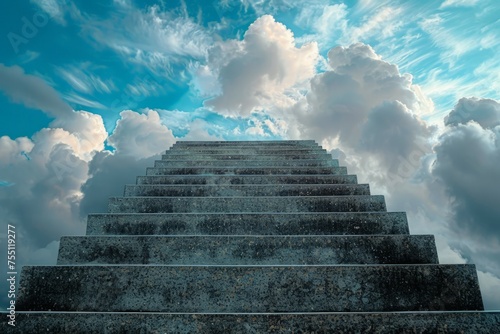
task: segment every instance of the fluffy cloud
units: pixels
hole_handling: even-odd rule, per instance
[[[160,153],[168,149],[175,141],[174,137],[170,129],[163,125],[160,120],[159,114],[153,110],[148,110],[143,115],[133,111],[127,110],[120,113],[121,118],[117,122],[116,128],[108,139],[108,143],[116,148],[121,155],[135,157],[136,159],[147,158]]]
[[[261,109],[267,106],[284,106],[292,104],[293,88],[313,76],[318,56],[318,49],[315,43],[306,44],[299,48],[295,46],[293,33],[282,24],[275,21],[272,16],[266,15],[256,20],[248,29],[242,41],[236,41],[232,40],[219,43],[209,50],[208,63],[210,70],[204,69],[204,73],[217,73],[222,94],[204,103],[219,112],[231,115],[249,115],[254,109]]]
[[[500,244],[500,210],[495,199],[500,198],[500,189],[496,183],[491,180],[500,180],[500,126],[492,126],[498,123],[498,114],[500,104],[492,100],[462,99],[451,113],[447,119],[448,126],[435,148],[436,156],[433,172],[442,181],[451,200],[453,211],[453,218],[450,223],[455,230],[464,235]],[[464,109],[465,104],[470,106],[470,113],[461,120],[456,119]],[[496,110],[496,119],[492,116]]]
[[[488,129],[492,129],[500,124],[500,104],[494,100],[488,99],[480,99],[472,97],[473,98],[464,98],[460,99],[455,107],[448,115],[445,119],[445,125],[451,125],[466,124],[470,121],[475,121],[483,128]]]
[[[304,104],[290,111],[296,118],[296,123],[303,137],[316,139],[330,149],[337,147],[345,151],[347,155],[360,157],[358,162],[352,161],[358,172],[372,173],[376,170],[384,171],[386,178],[400,172],[402,164],[406,164],[410,161],[414,170],[404,175],[398,175],[403,179],[409,178],[420,165],[420,158],[431,151],[428,139],[434,129],[420,119],[420,115],[431,112],[433,105],[412,82],[412,77],[408,74],[401,74],[396,66],[384,61],[367,45],[358,43],[347,47],[337,47],[330,50],[328,54],[330,70],[315,76],[311,81],[311,87]],[[367,165],[363,169],[359,164],[361,160]]]

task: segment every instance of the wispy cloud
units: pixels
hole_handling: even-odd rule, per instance
[[[480,0],[445,0],[440,6],[440,8],[453,7],[470,7],[475,6],[478,2]]]
[[[28,107],[42,110],[52,116],[60,116],[71,112],[72,110],[68,104],[62,100],[57,91],[50,86],[42,79],[34,75],[26,74],[22,68],[18,66],[8,67],[0,63],[0,89],[15,102],[24,104]]]
[[[205,56],[207,50],[212,42],[212,36],[192,18],[175,12],[164,11],[158,6],[152,6],[144,10],[136,8],[127,2],[126,8],[119,8],[107,19],[89,18],[82,22],[82,26],[84,33],[91,36],[93,40],[114,50],[131,61],[156,69],[167,69],[170,64],[184,61],[184,57],[201,58]]]
[[[37,5],[37,6],[62,24],[66,24],[63,11],[60,4],[64,4],[65,0],[29,0],[33,3]]]
[[[82,63],[82,64],[56,68],[57,73],[63,77],[74,89],[82,93],[91,94],[95,92],[104,93],[110,93],[116,89],[114,82],[110,79],[103,79],[93,73],[91,64],[87,63]]]
[[[106,107],[102,104],[96,101],[85,98],[74,93],[64,94],[64,99],[75,104],[87,107],[99,109],[106,109]]]

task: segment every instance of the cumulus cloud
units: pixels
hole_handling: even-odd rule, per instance
[[[384,61],[367,45],[359,43],[346,47],[335,47],[328,52],[328,60],[331,69],[314,77],[311,81],[311,86],[306,98],[306,102],[290,112],[296,117],[295,121],[303,137],[312,138],[326,144],[329,149],[338,147],[350,155],[361,157],[366,164],[373,164],[364,168],[364,172],[371,173],[375,169],[385,171],[386,176],[395,174],[402,164],[412,160],[416,170],[420,164],[419,159],[431,151],[428,139],[434,129],[421,119],[419,115],[431,112],[433,105],[412,82],[412,77],[408,74],[401,74],[396,66]],[[410,173],[401,177],[405,179],[411,177]]]
[[[495,293],[500,281],[500,265],[498,261],[500,254],[500,211],[497,200],[500,196],[500,192],[497,182],[500,178],[500,126],[498,120],[499,102],[490,99],[462,98],[445,119],[446,127],[434,148],[435,160],[431,169],[432,175],[442,188],[447,201],[448,215],[445,217],[448,229],[448,239],[454,243],[454,247],[461,255],[477,265],[486,308],[498,308],[499,295]]]
[[[474,97],[470,98],[464,98],[460,99],[452,111],[445,117],[445,125],[451,125],[466,124],[470,121],[475,121],[483,128],[488,129],[492,129],[500,124],[500,103],[491,99],[480,99]]]
[[[108,137],[108,143],[113,146],[119,151],[121,155],[134,157],[137,159],[146,158],[160,153],[170,147],[175,141],[172,131],[162,124],[158,112],[152,110],[148,110],[142,114],[129,110],[120,112],[121,119],[118,120],[116,127],[112,135]]]
[[[448,127],[435,148],[436,156],[433,172],[443,182],[451,201],[453,212],[453,218],[449,224],[462,234],[500,243],[500,209],[496,200],[500,195],[500,189],[494,180],[500,180],[500,131],[499,125],[493,129],[484,128],[475,122]]]
[[[282,24],[275,21],[272,16],[264,15],[250,25],[242,41],[236,41],[232,40],[219,43],[209,50],[208,63],[210,70],[204,68],[205,74],[216,73],[220,83],[221,95],[207,101],[205,105],[213,108],[219,112],[231,115],[248,115],[254,110],[273,105],[285,106],[294,101],[289,95],[293,95],[292,88],[313,76],[318,56],[318,49],[315,43],[306,44],[299,48],[295,46],[293,33]]]

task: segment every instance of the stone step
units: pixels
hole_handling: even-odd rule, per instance
[[[321,149],[322,147],[315,143],[295,144],[291,145],[284,142],[264,145],[258,145],[241,142],[239,143],[223,143],[204,145],[205,144],[190,145],[180,144],[180,143],[172,145],[171,150],[198,149],[210,149],[214,148],[216,149],[220,148],[249,149],[255,148],[264,149],[301,149],[306,148]]]
[[[234,196],[328,196],[351,195],[370,195],[369,184],[343,184],[321,185],[265,185],[259,184],[257,185],[158,185],[125,185],[124,197],[135,196],[172,196],[176,197],[193,196],[199,197]]]
[[[343,312],[469,310],[484,310],[474,265],[447,265],[427,264],[423,265],[360,265],[338,266],[168,266],[160,265],[136,266],[132,265],[84,266],[25,266],[22,270],[16,310],[112,312],[255,312]]]
[[[198,185],[219,185],[270,184],[275,185],[298,184],[357,184],[357,179],[356,175],[272,175],[219,175],[215,176],[199,175],[157,175],[155,176],[138,176],[135,182],[139,185],[145,184]]]
[[[316,213],[208,213],[154,214],[119,213],[111,214],[89,214],[87,221],[87,235],[245,235],[354,235],[385,234],[409,234],[406,212],[337,212],[321,213]]]
[[[279,197],[158,197],[113,197],[109,198],[108,211],[112,213],[182,213],[231,212],[235,213],[252,212],[346,212],[373,211],[386,211],[384,195],[354,195],[352,196],[319,196],[303,197],[299,196]]]
[[[313,153],[307,154],[286,154],[282,155],[268,154],[261,154],[257,155],[249,154],[216,154],[190,153],[188,152],[183,154],[169,150],[168,154],[162,154],[162,160],[171,160],[194,161],[204,160],[202,161],[211,160],[220,160],[224,161],[228,160],[232,161],[236,160],[272,160],[270,161],[279,160],[291,161],[298,160],[332,160],[332,154],[322,153],[317,154]]]
[[[146,168],[146,176],[157,175],[219,175],[223,174],[228,175],[281,175],[308,174],[317,175],[315,174],[347,175],[347,171],[346,167],[233,167],[206,167],[166,168],[156,168]]]
[[[156,160],[154,164],[154,168],[160,168],[167,167],[174,168],[197,167],[237,167],[241,168],[254,167],[329,167],[339,167],[339,163],[338,160],[329,159],[331,160],[205,160],[207,161],[195,160],[190,161],[188,160]]]
[[[123,313],[95,312],[16,312],[16,330],[20,333],[28,334],[51,333],[159,333],[173,334],[212,333],[249,333],[253,334],[266,333],[376,333],[396,334],[425,333],[465,333],[488,334],[494,333],[494,328],[500,328],[500,312],[476,312],[472,311],[438,312],[418,312],[330,313],[326,312],[318,313],[243,313],[239,314],[189,313],[153,313],[127,312]],[[2,321],[3,328],[8,328],[7,321]]]
[[[272,148],[268,148],[268,149],[256,147],[254,148],[240,148],[234,147],[220,148],[208,147],[206,148],[181,148],[171,149],[165,152],[166,155],[171,154],[212,154],[219,155],[223,154],[228,155],[251,155],[255,156],[262,155],[292,155],[315,154],[327,154],[326,149],[316,148]]]
[[[61,238],[57,265],[82,264],[157,264],[180,265],[321,265],[354,264],[437,264],[438,260],[434,237],[430,235],[378,235],[364,236],[74,236]]]
[[[186,146],[190,147],[203,146],[221,146],[225,145],[228,146],[232,146],[236,145],[245,147],[248,146],[256,146],[260,147],[277,146],[319,146],[314,140],[278,140],[276,141],[178,141],[172,145],[173,147]]]
[[[303,175],[299,174],[287,175],[281,175],[277,174],[271,175],[266,175],[161,175],[139,176],[135,179],[138,185],[145,184],[198,185],[246,185],[269,184],[277,185],[298,184],[307,184],[311,185],[316,184],[357,184],[357,179],[356,175],[330,175],[326,174],[318,175]]]

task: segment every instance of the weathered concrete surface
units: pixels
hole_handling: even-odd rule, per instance
[[[439,263],[433,235],[341,236],[229,236],[105,236],[61,237],[58,260],[58,265],[81,264],[158,264],[191,265],[297,265],[372,264],[414,264]]]
[[[184,154],[189,152],[191,154],[214,154],[221,155],[219,154],[234,155],[242,155],[240,154],[252,155],[256,157],[260,155],[281,155],[300,154],[298,155],[307,154],[325,154],[328,152],[324,149],[318,148],[309,147],[311,148],[271,148],[269,149],[256,147],[254,148],[221,147],[219,148],[190,148],[170,150],[165,152],[165,154]]]
[[[148,184],[158,185],[162,184],[211,185],[241,185],[246,184],[250,185],[263,184],[283,185],[290,184],[357,184],[357,177],[354,175],[210,175],[157,175],[153,176],[138,176],[136,181],[137,185]]]
[[[283,154],[279,155],[273,154],[261,154],[257,155],[245,154],[208,154],[184,152],[169,151],[162,155],[162,160],[181,160],[185,161],[200,160],[221,160],[223,161],[228,160],[232,161],[245,160],[307,160],[313,159],[322,160],[332,160],[332,155],[325,153],[294,154]]]
[[[369,184],[342,184],[320,185],[264,185],[259,185],[158,185],[125,185],[124,196],[172,196],[176,197],[187,196],[281,196],[330,196],[353,195],[370,195]]]
[[[322,174],[343,175],[347,175],[347,169],[344,167],[233,167],[193,167],[175,168],[177,167],[169,168],[153,168],[146,168],[146,175],[207,175],[218,175],[222,174],[231,175],[266,175],[279,174],[283,175],[304,174]]]
[[[483,306],[474,265],[430,265],[291,266],[81,266],[23,267],[17,305],[17,310],[124,312],[134,311],[155,312],[290,312],[338,312],[468,310],[482,310]]]
[[[326,235],[405,234],[409,233],[407,218],[404,212],[334,212],[330,213],[222,213],[192,213],[170,214],[138,214],[134,213],[96,214],[89,214],[87,221],[87,235],[232,235]]]
[[[190,212],[195,213],[218,212],[235,212],[239,213],[248,212],[347,212],[374,211],[386,211],[384,195],[353,195],[351,196],[299,196],[277,197],[268,196],[254,197],[110,197],[108,207],[108,213],[179,213]]]
[[[178,143],[172,146],[168,151],[178,151],[203,150],[222,149],[245,150],[261,149],[264,150],[305,150],[309,149],[318,150],[325,150],[320,146],[316,144],[290,145],[285,143],[279,144],[265,145],[261,145],[233,144],[223,144],[225,143],[206,145],[205,144],[199,145],[182,145]]]
[[[257,141],[259,140],[251,141],[191,141],[187,141],[181,140],[173,144],[173,147],[178,146],[203,146],[226,145],[231,145],[250,146],[254,145],[261,146],[266,146],[268,145],[273,146],[278,145],[293,146],[308,145],[317,146],[318,144],[313,140],[267,140]]]
[[[22,272],[16,312],[22,309],[41,310],[36,314],[17,313],[18,329],[24,333],[54,332],[209,333],[253,332],[321,333],[364,332],[400,333],[493,332],[499,325],[499,313],[425,313],[431,310],[482,310],[482,302],[474,265],[437,265],[436,248],[432,236],[410,236],[405,213],[386,212],[383,196],[369,196],[368,185],[357,185],[357,179],[313,141],[261,142],[178,142],[137,181],[137,185],[126,186],[125,195],[136,196],[110,199],[110,213],[89,215],[87,229],[88,237],[63,237],[60,246],[60,264],[72,264],[49,267],[25,267]],[[412,311],[412,313],[380,313],[380,311]],[[108,313],[78,313],[82,310]],[[156,313],[126,313],[129,311],[152,312]],[[60,313],[56,310],[66,310],[72,313]],[[355,313],[359,311],[379,313]]]
[[[194,333],[212,334],[227,333],[314,333],[318,334],[345,333],[413,334],[417,333],[436,334],[474,333],[481,334],[490,334],[500,327],[500,312],[442,312],[340,313],[289,313],[255,314],[218,314],[186,313],[182,314],[162,313],[73,313],[50,312],[37,313],[22,312],[17,314],[17,323],[16,330],[24,334],[55,333],[80,333],[84,334],[115,333],[189,334]],[[3,322],[4,328],[7,322]]]
[[[155,168],[174,167],[178,168],[191,167],[201,167],[205,166],[216,167],[339,167],[338,160],[308,160],[304,159],[298,160],[208,160],[204,161],[198,160],[185,161],[169,160],[159,160],[155,161],[154,166]]]

